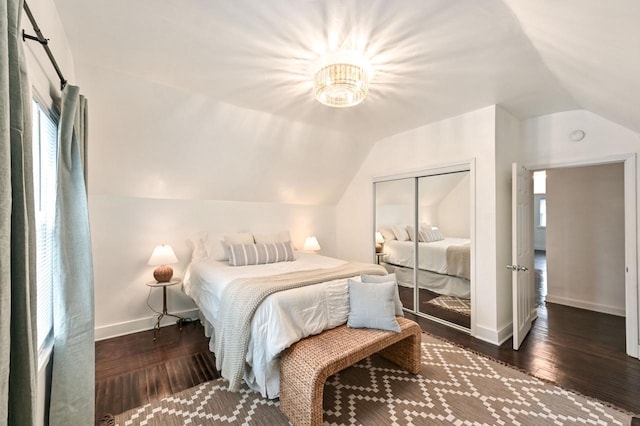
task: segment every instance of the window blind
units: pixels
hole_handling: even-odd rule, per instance
[[[37,296],[37,339],[38,349],[42,347],[48,335],[52,332],[53,324],[53,294],[52,290],[53,278],[53,268],[56,254],[54,237],[56,192],[57,178],[57,118],[42,107],[35,99],[33,105],[34,196],[36,228],[36,236]]]

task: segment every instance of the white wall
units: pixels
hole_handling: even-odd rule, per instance
[[[151,278],[152,269],[146,263],[155,244],[168,243],[174,247],[181,262],[176,269],[176,275],[183,275],[188,257],[184,241],[192,233],[203,230],[222,232],[246,231],[257,232],[275,232],[289,228],[297,245],[301,247],[305,237],[312,234],[317,236],[323,254],[336,255],[334,189],[343,174],[352,175],[350,153],[358,147],[336,132],[286,120],[267,114],[213,101],[202,96],[159,85],[141,78],[79,63],[77,69],[78,75],[83,77],[82,91],[89,100],[89,200],[95,274],[96,335],[98,339],[151,328],[154,315],[146,305],[148,290],[144,283]],[[174,286],[169,293],[169,309],[194,314],[194,304]],[[316,152],[339,144],[341,153],[331,164]],[[161,290],[151,293],[151,302],[158,310],[161,306]],[[249,142],[241,148],[233,141]],[[333,168],[341,168],[340,173],[331,173]]]
[[[31,11],[34,16],[39,27],[43,34],[49,41],[48,45],[54,56],[58,65],[69,84],[78,85],[75,75],[74,61],[65,32],[56,9],[55,3],[50,0],[30,0],[28,3]],[[48,107],[52,107],[55,102],[59,103],[61,96],[59,79],[52,64],[41,45],[35,41],[27,41],[23,43],[27,61],[27,65],[30,82],[35,92]],[[21,24],[26,33],[32,36],[36,35],[26,13],[23,13]]]
[[[624,240],[624,169],[622,163],[583,167],[548,169],[547,174],[547,204],[548,208],[547,245],[547,301],[621,316],[625,314]]]
[[[471,219],[477,224],[475,238],[478,249],[476,256],[475,294],[477,302],[474,318],[476,325],[475,336],[497,344],[509,331],[504,322],[510,311],[504,314],[505,306],[496,306],[496,301],[504,298],[498,295],[498,288],[502,292],[505,286],[503,274],[498,275],[496,265],[496,173],[495,152],[496,106],[491,106],[383,139],[377,142],[349,185],[338,205],[337,220],[338,256],[352,260],[371,261],[374,250],[372,237],[373,223],[372,178],[432,168],[439,166],[468,161],[474,157],[476,161],[476,177],[475,181],[476,201],[475,216]]]
[[[556,113],[528,120],[523,123],[522,160],[525,164],[535,169],[541,169],[551,166],[573,165],[583,163],[595,162],[615,156],[640,155],[640,134],[605,119],[593,113],[583,110]],[[568,137],[573,130],[584,130],[585,138],[577,143],[573,141]],[[640,197],[637,197],[636,214],[640,209]],[[640,188],[640,172],[636,177],[637,188]],[[640,259],[636,259],[636,264]]]

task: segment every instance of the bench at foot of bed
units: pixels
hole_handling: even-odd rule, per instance
[[[377,353],[414,374],[419,374],[421,367],[421,329],[417,323],[402,317],[397,318],[401,329],[400,333],[371,329],[353,329],[344,325],[304,339],[296,343],[283,352],[280,363],[280,407],[294,425],[322,425],[323,399],[323,391],[326,378],[360,361],[373,354]]]

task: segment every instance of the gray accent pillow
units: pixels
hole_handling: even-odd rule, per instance
[[[397,287],[397,282],[395,273],[385,275],[368,275],[364,274],[360,276],[363,283],[379,283],[393,281],[396,285],[394,296],[395,311],[395,315],[404,317],[403,306],[400,299]]]
[[[353,328],[367,328],[378,329],[396,332],[400,332],[400,328],[395,316],[394,295],[396,291],[396,283],[392,281],[384,283],[363,283],[349,278],[348,283],[350,307],[350,311],[348,317],[347,326]]]
[[[287,242],[253,244],[231,244],[228,246],[229,256],[229,264],[232,266],[239,266],[264,264],[295,260],[291,244]]]

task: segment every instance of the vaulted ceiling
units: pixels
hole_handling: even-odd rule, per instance
[[[517,117],[527,118],[570,109],[586,109],[636,131],[640,131],[640,4],[637,0],[354,0],[243,0],[225,1],[203,0],[55,0],[75,59],[104,68],[143,78],[161,85],[203,95],[215,101],[337,131],[359,141],[373,141],[426,124],[498,103]],[[341,49],[359,52],[367,58],[374,72],[368,98],[357,107],[336,110],[319,104],[312,96],[311,72],[314,63],[324,53]]]

